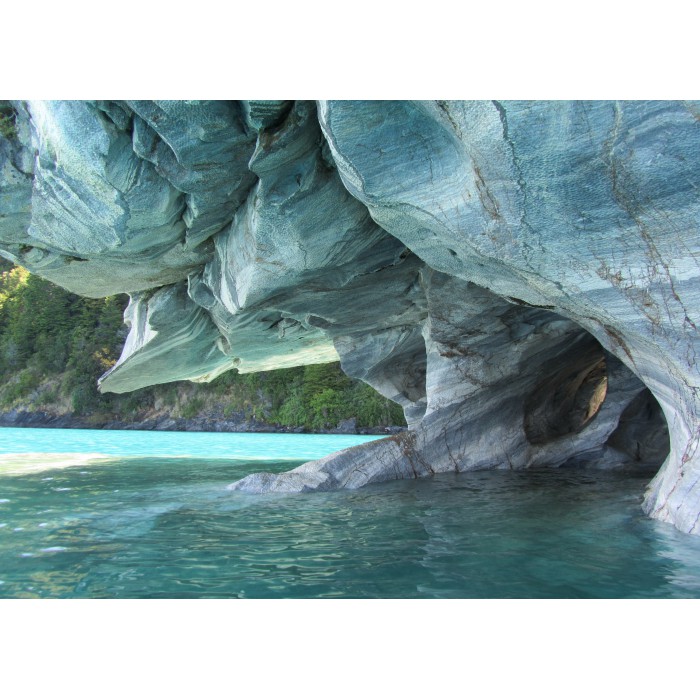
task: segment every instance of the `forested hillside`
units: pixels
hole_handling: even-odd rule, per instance
[[[165,419],[191,422],[202,428],[210,421],[277,425],[291,429],[324,430],[335,428],[340,422],[355,418],[358,428],[405,425],[401,409],[361,382],[349,379],[341,371],[338,363],[300,367],[256,374],[240,375],[233,371],[223,375],[208,385],[180,382],[148,388],[127,395],[99,394],[96,379],[117,361],[128,330],[121,321],[129,297],[121,295],[95,300],[74,295],[0,258],[0,412],[42,412],[50,416],[79,416],[86,425],[101,425],[113,422],[144,423],[144,427],[154,427]]]

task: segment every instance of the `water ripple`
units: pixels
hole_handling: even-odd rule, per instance
[[[700,593],[700,539],[682,535],[669,526],[645,519],[639,505],[649,474],[540,469],[528,472],[488,472],[439,475],[430,479],[373,485],[356,491],[266,496],[260,497],[226,491],[226,484],[260,467],[259,463],[202,459],[111,459],[91,466],[89,475],[70,469],[15,475],[2,481],[4,530],[0,534],[1,597],[187,598],[365,597],[386,598],[445,597],[585,598],[590,597],[697,597]],[[266,472],[290,468],[287,460],[265,463]]]

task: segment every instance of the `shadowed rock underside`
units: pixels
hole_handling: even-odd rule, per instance
[[[344,451],[279,475],[253,474],[231,488],[255,492],[356,488],[368,483],[448,471],[574,464],[600,468],[633,464],[660,467],[645,496],[644,511],[687,532],[700,533],[700,377],[697,366],[700,278],[700,104],[679,102],[201,102],[14,102],[15,133],[0,138],[0,254],[74,292],[95,297],[126,291],[132,298],[125,319],[131,330],[121,359],[100,381],[102,390],[120,392],[179,379],[206,381],[234,367],[247,372],[340,359],[345,373],[363,380],[403,407],[410,428],[403,434]]]

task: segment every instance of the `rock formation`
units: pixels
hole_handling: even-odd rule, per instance
[[[131,332],[120,361],[101,380],[102,390],[119,392],[178,379],[205,381],[234,367],[244,372],[340,359],[344,370],[402,405],[410,427],[405,433],[336,454],[280,475],[254,474],[231,487],[256,492],[341,488],[444,471],[574,464],[602,467],[642,463],[661,467],[645,498],[644,511],[687,532],[700,533],[700,375],[697,364],[700,295],[700,104],[657,102],[277,102],[85,102],[13,103],[17,132],[0,140],[0,254],[77,293],[95,297],[127,291],[132,300],[125,317]]]

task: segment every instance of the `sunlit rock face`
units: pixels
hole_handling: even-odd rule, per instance
[[[98,296],[124,291],[133,297],[125,318],[132,329],[121,360],[102,380],[102,389],[117,392],[176,379],[205,381],[235,366],[244,372],[340,359],[344,369],[403,406],[409,426],[407,433],[331,456],[282,475],[254,475],[233,486],[250,491],[329,489],[450,470],[584,464],[599,468],[632,463],[663,464],[646,495],[645,511],[687,532],[700,532],[700,423],[698,349],[700,222],[700,106],[694,102],[276,102],[75,102],[15,104],[17,133],[0,141],[0,253],[77,293]]]

